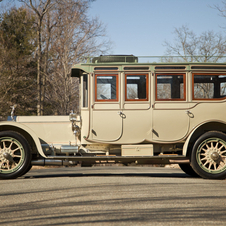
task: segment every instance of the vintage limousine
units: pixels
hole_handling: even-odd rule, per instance
[[[226,63],[195,63],[191,62],[171,63],[139,63],[139,57],[132,56],[100,56],[89,59],[84,63],[73,65],[70,76],[79,78],[80,84],[80,115],[71,112],[70,116],[14,116],[13,110],[9,121],[0,122],[0,178],[10,179],[21,176],[28,172],[32,165],[73,165],[80,161],[83,166],[89,166],[95,163],[110,162],[126,164],[134,163],[139,164],[167,164],[178,163],[182,170],[192,176],[198,176],[209,179],[226,179],[226,115],[224,111],[226,107]]]

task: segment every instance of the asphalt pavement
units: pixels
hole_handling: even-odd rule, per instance
[[[185,174],[179,169],[175,169],[160,167],[121,167],[111,166],[109,167],[91,167],[87,168],[79,167],[73,167],[33,169],[24,176],[13,180],[0,180],[0,225],[226,225],[226,197],[225,192],[226,184],[226,180],[206,180],[199,178],[193,178]]]

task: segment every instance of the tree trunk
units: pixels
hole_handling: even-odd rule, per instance
[[[42,87],[41,80],[41,21],[39,18],[37,33],[37,43],[38,47],[37,56],[37,115],[40,116],[41,114],[41,85]]]

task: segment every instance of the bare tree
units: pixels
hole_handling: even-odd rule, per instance
[[[36,27],[37,34],[36,32],[37,48],[37,115],[43,115],[43,102],[44,98],[42,94],[43,89],[44,86],[42,77],[45,76],[42,72],[41,64],[42,62],[42,32],[43,20],[48,11],[55,5],[55,1],[51,0],[18,0],[23,3],[27,6],[27,7],[33,11],[36,16],[36,21],[37,29]]]
[[[186,26],[183,26],[179,28],[175,28],[174,32],[175,36],[175,41],[173,45],[167,41],[163,44],[167,47],[166,52],[167,56],[174,55],[180,56],[179,60],[190,62],[205,62],[212,61],[216,62],[220,60],[226,53],[226,38],[219,33],[215,33],[212,31],[208,31],[204,32],[200,35],[197,35]],[[172,60],[172,58],[168,58],[168,61]]]
[[[221,3],[223,5],[215,5],[217,4],[213,5],[213,8],[218,10],[220,16],[225,17],[226,19],[226,0],[222,0]]]
[[[51,67],[51,72],[47,79],[52,88],[47,90],[46,98],[47,98],[55,103],[55,112],[59,114],[68,114],[71,109],[78,111],[78,102],[79,98],[78,91],[78,79],[70,77],[72,64],[80,62],[82,57],[85,56],[97,54],[101,54],[109,49],[110,45],[109,41],[105,39],[105,28],[101,22],[97,18],[89,19],[87,15],[87,11],[89,7],[89,1],[79,1],[67,0],[57,4],[57,8],[51,13],[51,20],[56,21],[51,43],[51,52],[52,56]]]
[[[50,105],[54,106],[54,112],[61,114],[65,114],[69,112],[69,108],[72,108],[72,103],[76,104],[78,100],[78,81],[70,77],[70,72],[72,64],[80,61],[82,56],[86,56],[96,54],[101,54],[107,51],[110,46],[108,40],[105,39],[105,28],[103,25],[97,18],[89,19],[87,15],[91,0],[18,0],[26,5],[36,16],[36,22],[37,56],[37,115],[43,115],[45,110],[45,114],[50,114],[52,113]]]

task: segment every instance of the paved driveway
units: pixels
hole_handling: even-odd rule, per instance
[[[179,169],[174,169],[155,167],[98,167],[84,168],[76,167],[74,168],[58,168],[31,170],[28,174],[23,177],[13,180],[0,180],[0,224],[5,225],[106,225],[226,225],[226,180],[206,180],[199,178],[193,178],[188,176]]]

